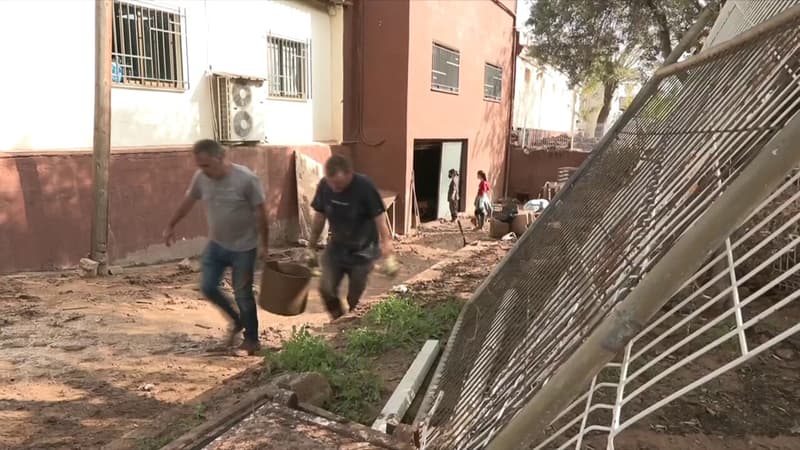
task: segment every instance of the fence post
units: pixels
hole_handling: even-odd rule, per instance
[[[109,209],[108,188],[109,162],[110,157],[111,99],[112,39],[112,23],[113,17],[112,0],[95,0],[95,91],[92,170],[93,194],[91,229],[91,247],[90,258],[99,263],[98,274],[103,275],[107,274],[108,256],[107,252],[108,246]]]
[[[592,377],[617,355],[627,342],[639,332],[691,275],[699,269],[710,254],[722,246],[724,242],[770,194],[800,162],[800,113],[796,113],[781,131],[776,134],[730,186],[686,232],[652,269],[626,299],[617,305],[578,349],[488,445],[487,450],[509,450],[521,448],[521,444],[542,433],[549,424],[588,384]]]

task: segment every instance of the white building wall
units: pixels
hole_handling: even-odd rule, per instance
[[[267,138],[269,143],[296,144],[317,141],[339,141],[341,137],[341,57],[341,42],[331,44],[331,38],[341,36],[342,10],[333,16],[302,1],[247,0],[167,1],[157,0],[146,5],[180,6],[185,9],[189,89],[183,92],[155,91],[114,86],[112,90],[112,147],[127,147],[184,145],[213,135],[210,90],[206,76],[211,70],[263,77],[267,76],[266,36],[270,33],[311,43],[312,98],[308,101],[266,100],[264,108]],[[0,58],[4,62],[0,77],[0,151],[89,149],[92,145],[94,76],[94,0],[5,0],[0,2]]]
[[[536,129],[569,133],[572,127],[573,107],[574,97],[566,76],[551,68],[538,66],[527,58],[517,57],[516,79],[513,124],[515,128]]]

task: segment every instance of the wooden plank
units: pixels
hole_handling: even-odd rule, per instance
[[[380,194],[386,210],[385,217],[393,240],[396,236],[395,231],[396,224],[394,219],[396,206],[396,200],[397,196],[396,192],[379,189]],[[390,218],[389,211],[391,209],[392,213]]]
[[[297,240],[303,240],[307,241],[311,238],[311,233],[314,211],[311,206],[317,187],[324,175],[324,169],[322,164],[307,156],[295,151],[295,170],[297,190],[299,230]],[[320,242],[325,243],[328,232],[327,222],[320,236]]]
[[[95,67],[92,172],[92,212],[91,219],[90,252],[91,259],[99,263],[97,274],[108,275],[109,199],[109,171],[111,144],[111,96],[112,66],[113,2],[109,0],[98,0],[95,4]]]
[[[420,227],[421,223],[421,219],[419,211],[419,206],[416,194],[415,183],[415,176],[412,170],[411,181],[411,190],[412,212],[412,228]]]
[[[296,395],[292,392],[281,389],[271,385],[266,385],[251,391],[227,412],[204,423],[163,447],[162,450],[194,450],[202,447],[224,433],[262,405],[268,402],[274,402],[290,408],[296,408],[298,404]]]
[[[379,415],[372,425],[372,429],[378,431],[386,433],[389,421],[395,420],[399,422],[405,414],[415,397],[428,373],[436,360],[440,350],[440,345],[438,340],[428,340],[422,348]]]

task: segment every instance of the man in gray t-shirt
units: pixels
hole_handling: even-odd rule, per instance
[[[198,199],[205,202],[209,236],[209,242],[203,256],[201,290],[206,297],[220,307],[233,323],[229,339],[231,346],[239,333],[244,329],[244,340],[240,349],[251,355],[259,349],[257,312],[253,290],[254,272],[260,233],[262,257],[268,255],[268,215],[265,205],[265,196],[259,178],[248,168],[230,162],[225,156],[224,148],[214,140],[201,140],[194,144],[193,153],[198,167],[184,199],[163,234],[168,247],[174,242],[174,227],[192,208]],[[233,307],[229,298],[219,290],[219,285],[225,271],[229,266],[232,270],[233,287],[238,313]]]

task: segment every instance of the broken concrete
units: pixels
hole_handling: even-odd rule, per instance
[[[314,406],[321,407],[332,398],[332,389],[327,379],[322,375],[316,372],[307,372],[303,373],[289,373],[281,375],[273,380],[273,384],[277,385],[278,387],[292,391],[297,395],[299,402],[310,404]]]

